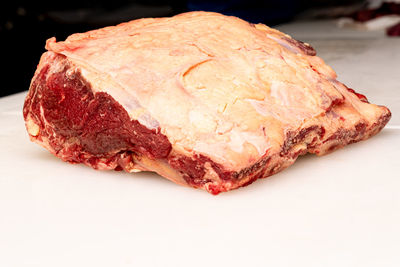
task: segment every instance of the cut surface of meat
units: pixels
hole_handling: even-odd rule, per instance
[[[278,172],[294,163],[298,156],[307,153],[322,155],[351,143],[366,139],[380,131],[390,119],[390,111],[385,107],[368,103],[367,98],[337,81],[335,72],[320,59],[312,47],[285,34],[261,24],[254,25],[237,18],[209,12],[191,12],[168,18],[150,18],[137,20],[84,33],[73,34],[64,41],[56,42],[55,38],[49,39],[34,76],[24,106],[24,116],[29,137],[63,160],[72,163],[83,163],[96,169],[107,170],[124,170],[128,172],[154,171],[176,183],[206,190],[214,194],[234,189]]]

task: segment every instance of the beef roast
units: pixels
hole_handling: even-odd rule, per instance
[[[278,31],[261,24],[254,25],[240,19],[215,13],[191,12],[168,18],[149,18],[131,21],[120,25],[72,35],[62,42],[56,42],[55,38],[49,39],[34,76],[24,106],[24,117],[30,138],[64,161],[84,164],[100,170],[154,171],[176,183],[204,189],[214,194],[249,184],[257,179],[269,176],[282,170],[292,164],[298,156],[307,152],[321,155],[351,143],[366,139],[380,131],[390,119],[391,113],[386,107],[370,104],[365,97],[336,80],[336,73],[320,59],[312,47]]]

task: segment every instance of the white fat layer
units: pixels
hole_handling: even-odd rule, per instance
[[[350,99],[343,110],[332,110],[352,122],[358,122],[364,113],[373,122],[383,113],[376,106],[358,103],[356,99],[342,88],[331,85],[336,76],[335,72],[318,57],[307,55],[285,40],[289,37],[264,25],[252,25],[240,19],[207,12],[195,12],[168,18],[138,20],[86,33],[71,35],[64,43],[50,39],[46,46],[48,50],[64,55],[81,69],[83,75],[92,85],[94,90],[107,92],[124,107],[132,119],[136,119],[150,129],[160,127],[161,132],[167,136],[175,151],[183,152],[190,156],[201,153],[232,170],[240,170],[247,167],[266,153],[278,153],[289,131],[295,132],[311,125],[322,125],[327,108],[334,102],[344,96]],[[336,119],[335,123],[326,122],[330,128],[327,132],[332,132],[342,126]]]

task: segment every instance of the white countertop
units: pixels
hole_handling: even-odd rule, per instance
[[[213,196],[205,192],[176,185],[152,173],[131,174],[111,171],[96,171],[84,166],[64,163],[39,146],[29,141],[22,118],[23,93],[0,99],[0,267],[28,266],[53,267],[69,266],[245,266],[341,266],[400,266],[400,38],[385,38],[381,32],[374,33],[335,29],[333,22],[315,23],[286,24],[279,28],[295,37],[311,43],[321,57],[337,71],[340,80],[367,96],[374,103],[387,105],[394,115],[387,128],[370,140],[355,144],[323,157],[305,155],[285,171],[241,189]]]

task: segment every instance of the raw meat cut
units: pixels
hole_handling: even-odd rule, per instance
[[[307,152],[321,155],[351,143],[366,139],[379,132],[390,119],[391,113],[386,107],[369,104],[365,97],[337,81],[335,72],[320,59],[312,47],[278,31],[261,24],[254,25],[237,18],[206,12],[191,12],[168,18],[146,18],[96,30],[72,35],[62,42],[56,42],[55,38],[48,39],[46,46],[48,52],[43,54],[32,81],[24,106],[24,117],[30,138],[64,161],[84,164],[100,170],[153,171],[177,183],[203,189],[215,194],[250,184],[257,179],[269,176],[282,170],[292,164],[298,156]]]

